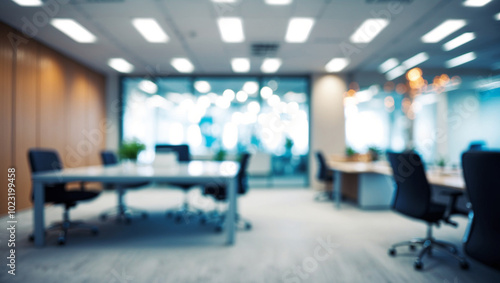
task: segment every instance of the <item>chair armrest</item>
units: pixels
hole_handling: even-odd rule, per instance
[[[440,194],[449,196],[449,200],[447,204],[446,209],[444,216],[444,220],[445,222],[454,226],[458,226],[458,224],[457,223],[450,220],[450,217],[455,214],[460,214],[464,215],[464,213],[456,209],[456,205],[458,197],[462,196],[464,192],[452,191],[441,191]]]

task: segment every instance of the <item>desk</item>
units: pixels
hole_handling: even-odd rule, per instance
[[[335,174],[335,180],[333,184],[333,188],[335,195],[336,208],[340,208],[340,201],[343,188],[349,187],[349,183],[355,186],[352,189],[356,191],[356,196],[361,207],[365,207],[388,206],[391,201],[394,188],[392,176],[392,170],[390,166],[387,162],[351,162],[327,160],[328,165]],[[431,185],[436,186],[459,190],[465,190],[465,182],[460,172],[455,171],[444,174],[436,171],[427,171],[427,179]]]
[[[228,200],[229,204],[226,221],[226,228],[227,244],[232,246],[235,242],[235,220],[237,209],[237,189],[236,178],[239,167],[239,163],[227,161],[223,162],[201,161],[190,161],[192,162],[178,164],[174,166],[165,167],[153,166],[137,166],[133,164],[128,164],[112,166],[96,166],[67,169],[57,171],[38,173],[32,175],[34,195],[34,227],[35,245],[39,247],[43,246],[45,242],[44,227],[44,200],[45,196],[44,185],[52,183],[71,182],[75,181],[113,183],[119,187],[122,184],[141,182],[159,182],[192,183],[204,184],[212,182],[222,182],[226,183],[228,190]]]

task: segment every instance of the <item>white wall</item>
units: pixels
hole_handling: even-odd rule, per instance
[[[312,77],[311,104],[311,112],[310,139],[311,143],[310,154],[310,183],[312,188],[320,188],[324,186],[316,181],[317,169],[317,161],[315,155],[316,151],[321,150],[325,155],[340,154],[344,154],[345,148],[345,123],[343,101],[343,95],[347,89],[345,79],[336,75],[316,75]]]
[[[119,90],[119,86],[120,82],[117,74],[108,74],[106,80],[106,117],[108,125],[108,129],[106,139],[106,149],[117,151],[119,144],[119,137],[120,119],[121,115],[120,111]]]

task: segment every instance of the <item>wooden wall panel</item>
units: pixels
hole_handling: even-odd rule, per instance
[[[14,50],[8,38],[8,34],[13,31],[6,26],[0,25],[0,108],[0,161],[0,176],[6,176],[8,167],[9,168],[13,166],[12,149],[12,117],[13,113],[12,109],[13,103],[13,90],[12,86],[13,78],[13,64]],[[0,182],[1,189],[0,200],[0,215],[7,214],[7,188],[8,182],[6,177],[4,177]]]
[[[67,144],[64,153],[65,167],[80,167],[88,164],[89,156],[92,149],[85,140],[84,132],[87,126],[87,112],[88,108],[87,89],[87,77],[84,68],[71,61],[68,61],[68,68],[72,71],[71,77],[67,81],[69,82],[66,100],[66,108],[68,112],[66,130],[66,138]]]
[[[81,65],[34,40],[21,39],[20,43],[14,46],[9,41],[9,32],[15,32],[20,39],[22,35],[0,22],[0,116],[1,120],[0,145],[1,174],[7,173],[7,167],[16,166],[17,195],[16,206],[18,210],[31,207],[31,180],[27,157],[28,149],[34,147],[54,148],[59,152],[65,166],[74,167],[100,163],[98,154],[105,144],[104,136],[93,147],[88,145],[90,129],[101,129],[100,125],[105,117],[104,86],[105,81],[103,76]],[[6,194],[1,194],[0,215],[7,213]],[[7,185],[5,178],[1,184]]]
[[[38,125],[40,129],[39,134],[40,147],[56,149],[58,152],[63,153],[65,149],[66,143],[64,132],[66,128],[66,117],[68,114],[65,105],[66,87],[65,72],[64,67],[61,63],[62,57],[54,51],[44,46],[40,46],[39,71],[40,75],[39,116]]]
[[[88,72],[88,93],[87,129],[85,136],[86,140],[92,145],[92,150],[89,156],[89,165],[98,165],[102,164],[100,156],[100,152],[104,149],[105,145],[106,128],[105,125],[105,99],[103,93],[104,93],[105,85],[104,77],[98,74],[92,72]]]
[[[38,75],[38,50],[39,44],[35,41],[31,40],[17,46],[16,59],[16,69],[15,74],[16,78],[15,87],[15,105],[14,109],[15,113],[14,130],[14,162],[16,167],[17,191],[17,209],[22,209],[31,206],[31,177],[27,156],[27,150],[33,147],[37,147],[37,98],[37,91],[39,86]]]

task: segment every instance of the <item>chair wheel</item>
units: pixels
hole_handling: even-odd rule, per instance
[[[29,235],[28,239],[30,242],[34,242],[34,235],[32,234],[30,235]]]
[[[252,229],[252,225],[249,223],[245,223],[245,229],[247,230],[251,230]]]
[[[421,270],[423,268],[423,264],[420,260],[416,260],[414,264],[414,268],[417,270]]]
[[[125,224],[131,224],[132,220],[130,217],[125,217],[124,220]]]
[[[99,217],[101,221],[105,221],[107,218],[107,216],[106,215],[102,215]]]
[[[459,263],[461,269],[465,270],[469,268],[469,265],[467,261],[463,260],[462,259]]]
[[[216,232],[222,232],[223,228],[222,230],[222,226],[216,226],[215,229]]]
[[[396,254],[396,249],[392,248],[388,250],[388,254],[391,256],[395,256]]]
[[[414,245],[409,245],[410,252],[411,251],[415,251],[416,250],[416,246]]]
[[[201,218],[199,221],[201,225],[205,225],[207,223],[207,219],[205,218]]]
[[[92,228],[91,230],[91,234],[95,236],[99,234],[99,230],[96,228]]]
[[[64,246],[66,241],[64,237],[59,237],[57,241],[57,244],[62,246],[63,244]]]
[[[177,223],[181,223],[182,221],[182,217],[180,216],[176,216],[175,219],[176,224]]]

